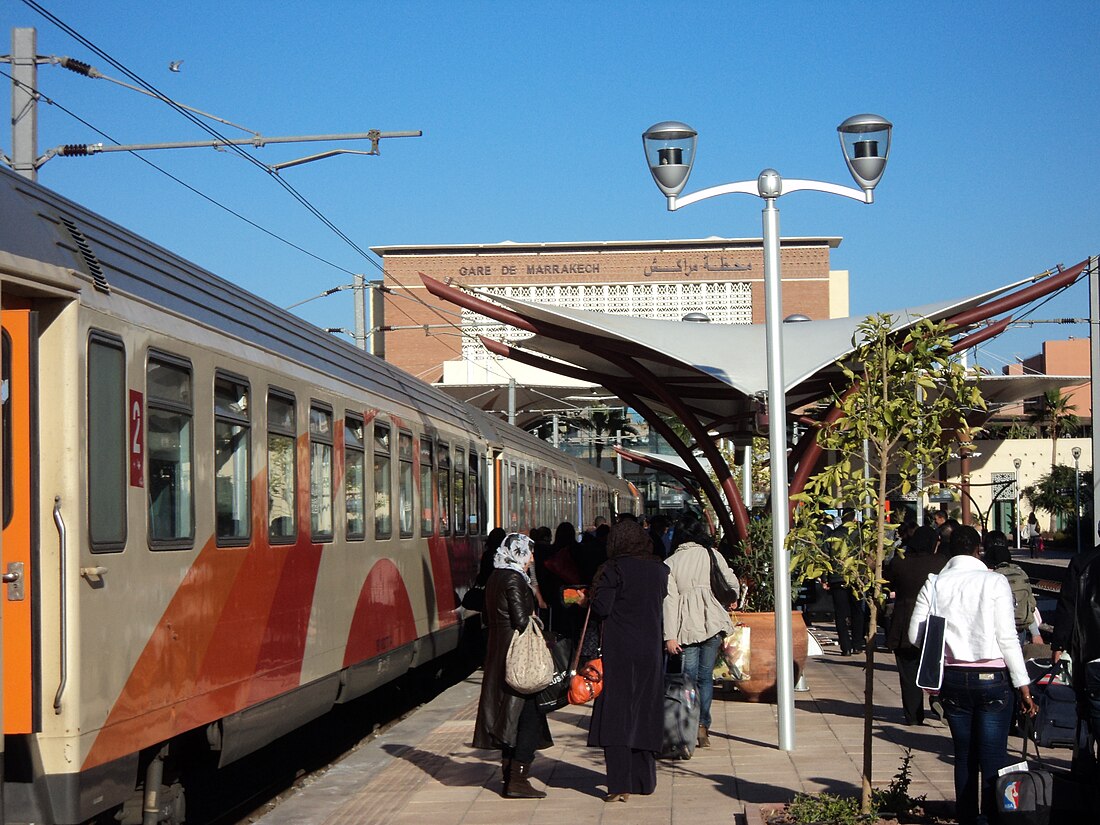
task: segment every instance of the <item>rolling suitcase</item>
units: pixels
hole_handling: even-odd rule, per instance
[[[1034,737],[1038,746],[1044,748],[1059,747],[1074,748],[1077,743],[1077,715],[1075,694],[1063,667],[1056,666],[1034,682],[1039,700],[1039,712],[1034,720],[1035,732]]]
[[[663,740],[660,759],[691,759],[697,743],[700,710],[696,688],[694,681],[681,673],[665,673]]]

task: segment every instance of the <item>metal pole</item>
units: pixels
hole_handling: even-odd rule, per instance
[[[751,441],[745,447],[743,462],[743,491],[742,496],[747,508],[751,510],[752,506],[753,487],[752,472],[752,446]]]
[[[366,305],[366,291],[364,274],[354,274],[353,279],[354,313],[354,335],[356,347],[367,350],[366,316],[367,312]]]
[[[516,383],[515,379],[510,379],[508,390],[508,423],[514,426],[516,422]]]
[[[1090,370],[1091,386],[1091,424],[1092,436],[1091,441],[1093,474],[1092,509],[1089,525],[1090,541],[1097,542],[1097,520],[1100,511],[1100,439],[1097,435],[1098,431],[1098,408],[1100,408],[1100,382],[1097,377],[1100,372],[1100,257],[1092,256],[1089,266],[1089,283],[1090,305],[1089,320],[1091,364]]]
[[[924,526],[924,508],[925,504],[924,483],[924,466],[922,462],[917,467],[916,522],[918,526]],[[924,395],[923,388],[919,383],[916,387],[916,398],[919,409],[923,410]],[[922,418],[918,420],[918,433],[922,429],[921,424]]]
[[[559,419],[559,415],[556,413],[552,415],[552,445],[556,448],[560,448]]]
[[[621,479],[623,478],[622,463],[622,455],[616,450],[616,476]],[[622,430],[616,430],[616,440],[617,444],[621,449],[622,439]]]
[[[1081,534],[1082,530],[1080,496],[1080,484],[1079,455],[1074,455],[1075,481],[1075,492],[1076,550],[1079,555],[1081,551]]]
[[[32,181],[37,181],[36,159],[37,155],[37,61],[36,30],[32,28],[14,28],[12,37],[12,168],[18,174]]]
[[[1016,551],[1021,551],[1021,534],[1020,503],[1020,463],[1018,459],[1014,461],[1015,479],[1014,527],[1016,536]]]
[[[792,751],[795,746],[793,673],[793,650],[789,559],[785,546],[789,528],[785,393],[782,365],[782,342],[779,220],[774,198],[765,198],[765,207],[762,212],[765,292],[766,352],[767,357],[769,436],[771,459],[772,543],[775,603],[776,662],[778,732],[778,745],[781,750]]]

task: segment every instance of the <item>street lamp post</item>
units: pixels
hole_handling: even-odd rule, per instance
[[[1081,453],[1081,447],[1074,446],[1071,451],[1074,460],[1075,482],[1075,518],[1076,550],[1079,555],[1081,551],[1081,515],[1080,492],[1080,478],[1079,461]]]
[[[693,165],[698,133],[684,122],[668,121],[652,125],[642,136],[649,169],[659,189],[666,197],[669,211],[722,194],[744,194],[760,196],[766,203],[762,212],[770,444],[772,484],[772,547],[776,612],[777,696],[779,748],[786,751],[794,750],[793,650],[790,611],[782,608],[790,603],[790,567],[785,545],[789,524],[787,467],[782,457],[786,456],[786,405],[782,366],[782,344],[779,219],[775,201],[784,194],[802,190],[826,192],[873,203],[873,191],[884,171],[888,156],[892,124],[878,115],[863,114],[849,118],[837,127],[845,162],[859,189],[824,182],[796,179],[784,180],[775,169],[764,169],[755,181],[743,181],[711,187],[679,198]]]
[[[1019,553],[1021,549],[1021,530],[1020,507],[1020,468],[1023,461],[1019,458],[1014,458],[1013,463],[1015,471],[1015,486],[1014,523],[1016,538],[1016,549]]]

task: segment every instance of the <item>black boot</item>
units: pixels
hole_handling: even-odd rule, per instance
[[[502,768],[503,787],[506,791],[509,782],[512,770],[512,760],[508,758],[502,758],[501,766]]]
[[[545,798],[547,794],[534,788],[529,780],[531,764],[514,761],[511,764],[511,770],[506,781],[503,795],[507,798],[533,798],[538,799]]]

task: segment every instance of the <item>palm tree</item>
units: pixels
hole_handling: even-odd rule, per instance
[[[595,463],[600,468],[604,448],[611,438],[617,435],[637,435],[638,431],[632,423],[624,408],[619,407],[613,408],[597,407],[592,410],[590,418],[594,437]]]
[[[1057,441],[1059,437],[1071,435],[1079,426],[1079,419],[1075,413],[1076,407],[1070,402],[1070,398],[1057,389],[1045,391],[1041,398],[1039,406],[1029,419],[1052,440],[1052,469],[1057,466]]]

